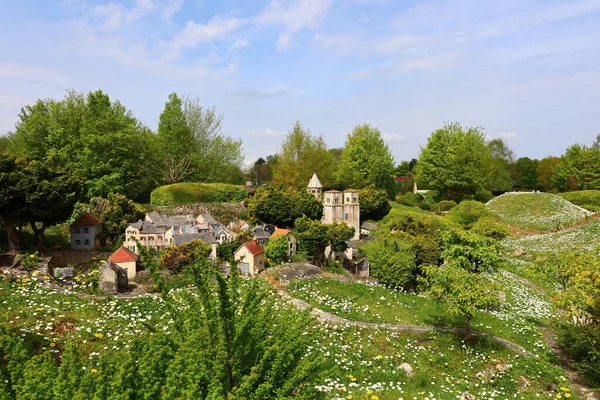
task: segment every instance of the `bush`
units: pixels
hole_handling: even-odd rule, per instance
[[[396,200],[397,203],[403,205],[411,207],[415,207],[415,203],[411,200],[402,196],[398,196]]]
[[[457,206],[456,202],[452,200],[443,200],[433,204],[432,209],[434,211],[439,213],[446,212]]]
[[[445,217],[450,221],[461,226],[462,227],[468,229],[482,217],[491,215],[491,213],[484,204],[473,200],[467,200],[462,202],[448,212]]]
[[[239,202],[245,199],[247,196],[246,190],[241,186],[221,183],[177,183],[156,188],[151,194],[151,205],[158,206],[169,206],[198,203],[218,203]]]
[[[487,203],[489,201],[494,197],[492,193],[490,191],[484,190],[478,190],[475,195],[474,198],[475,200],[483,203]]]
[[[182,271],[184,267],[200,257],[207,257],[212,251],[211,245],[207,244],[200,240],[193,240],[193,241],[176,246],[168,247],[161,257],[161,261],[165,268],[172,273],[178,273]]]
[[[510,235],[509,229],[495,218],[490,216],[486,216],[488,217],[483,217],[473,224],[471,230],[477,234],[492,238],[498,240],[504,239]]]
[[[412,242],[403,237],[396,236],[392,236],[368,242],[360,248],[364,253],[370,264],[370,274],[378,279],[382,283],[394,287],[405,288],[414,286],[416,278],[417,267],[416,258],[416,251]]]
[[[386,191],[381,189],[377,189],[372,186],[359,190],[359,197],[361,220],[373,220],[378,221],[385,217],[391,209]]]
[[[425,202],[420,204],[419,203],[419,208],[426,211],[430,211],[431,209],[431,205],[429,203]]]
[[[470,272],[487,272],[496,271],[501,261],[500,256],[499,242],[494,239],[480,235],[472,231],[468,231],[457,229],[453,229],[443,233],[443,248],[442,257],[457,266]]]
[[[591,386],[596,387],[600,387],[600,374],[597,373],[600,371],[600,325],[596,324],[579,325],[565,324],[558,325],[557,331],[560,344],[571,356],[577,362],[577,366],[582,372],[587,383]]]
[[[560,196],[572,203],[593,212],[597,212],[600,211],[600,190],[584,190],[580,191],[561,193]]]

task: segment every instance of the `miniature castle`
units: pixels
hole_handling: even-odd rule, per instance
[[[360,219],[359,196],[358,191],[354,190],[348,190],[342,191],[332,190],[326,191],[323,198],[322,186],[316,174],[313,175],[307,187],[308,193],[313,195],[318,199],[323,202],[323,213],[322,222],[328,224],[336,222],[344,222],[349,226],[354,228],[354,236],[352,240],[356,240],[360,239]]]

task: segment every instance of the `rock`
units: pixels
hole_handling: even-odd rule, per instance
[[[406,376],[410,378],[414,376],[413,369],[410,364],[406,363],[402,363],[399,367],[399,369],[403,370],[405,372]]]
[[[520,248],[516,250],[511,254],[514,255],[512,256],[519,257],[525,254],[525,251],[521,248]]]
[[[308,277],[317,276],[321,274],[321,269],[314,265],[306,263],[301,263],[299,262],[290,264],[277,270],[278,275],[281,283],[286,283],[293,279],[298,279]]]
[[[531,386],[531,384],[529,380],[522,376],[520,376],[519,379],[519,389],[520,391],[524,391]]]
[[[476,397],[473,395],[467,392],[465,392],[460,394],[460,397],[457,398],[460,400],[476,400]]]
[[[506,293],[503,291],[499,291],[498,293],[498,297],[500,300],[500,306],[502,306],[506,304]]]
[[[74,268],[69,267],[65,267],[63,268],[55,268],[54,270],[54,274],[55,278],[73,278],[75,273]]]

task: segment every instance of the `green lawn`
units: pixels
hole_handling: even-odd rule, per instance
[[[488,208],[501,218],[502,222],[509,226],[515,227],[528,230],[547,230],[561,226],[567,226],[583,220],[592,213],[571,203],[559,196],[547,193],[508,193],[490,200],[487,204]]]

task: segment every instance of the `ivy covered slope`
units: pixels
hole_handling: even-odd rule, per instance
[[[151,196],[151,204],[155,206],[173,206],[185,204],[202,203],[222,203],[239,202],[245,199],[247,195],[246,191],[242,186],[229,184],[217,183],[178,183],[159,187],[152,191]]]
[[[593,213],[573,204],[559,196],[547,193],[522,193],[514,192],[502,195],[490,200],[487,204],[488,208],[501,218],[503,223],[511,227],[528,230],[538,230],[542,231],[571,225],[581,221]]]

